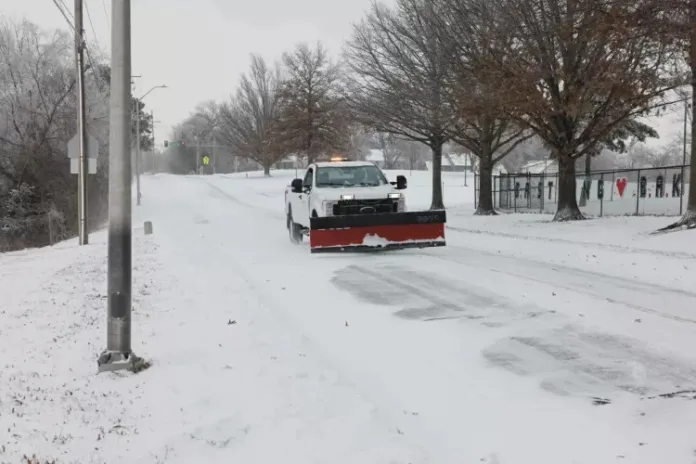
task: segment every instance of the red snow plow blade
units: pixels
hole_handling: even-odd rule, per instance
[[[446,214],[444,210],[394,213],[362,214],[322,217],[314,217],[310,219],[309,239],[311,252],[362,251],[371,251],[389,249],[437,247],[446,245],[444,231],[446,220]]]

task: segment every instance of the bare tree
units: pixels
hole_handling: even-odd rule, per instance
[[[376,133],[376,139],[383,156],[384,169],[391,170],[396,169],[401,159],[405,154],[400,143],[402,141],[392,134],[384,133]]]
[[[349,72],[351,108],[359,121],[380,132],[387,132],[427,145],[433,153],[432,174],[432,198],[431,209],[443,209],[441,173],[443,145],[448,141],[450,129],[454,119],[454,112],[446,97],[446,88],[450,58],[447,50],[433,29],[433,22],[427,19],[437,13],[437,5],[431,0],[397,0],[394,10],[375,3],[365,19],[356,27],[352,38],[346,46],[345,55]]]
[[[0,19],[0,250],[47,245],[76,234],[77,192],[66,155],[66,143],[76,132],[76,106],[74,62],[71,36],[61,31],[46,31],[27,21],[17,22]],[[105,209],[105,172],[102,165],[98,174],[89,178],[90,225],[103,221]],[[104,95],[99,95],[93,72],[86,75],[86,90],[88,118],[106,115]],[[89,119],[88,128],[97,138],[104,139],[106,128]]]
[[[317,155],[337,151],[344,151],[348,144],[348,116],[342,90],[340,68],[330,60],[324,47],[319,43],[313,51],[307,44],[303,43],[296,46],[294,52],[283,54],[284,78],[279,92],[280,104],[279,130],[283,145],[290,151],[295,152],[306,158],[308,163],[313,163]]]
[[[635,23],[661,40],[667,45],[675,44],[684,57],[688,85],[691,91],[689,96],[687,92],[683,90],[680,92],[685,101],[690,101],[692,112],[696,104],[696,0],[646,0],[641,9],[636,10]],[[684,228],[696,228],[696,170],[692,168],[689,175],[689,190],[686,209],[680,220],[662,229],[662,231]],[[696,146],[691,142],[690,155],[690,166],[696,165]],[[692,141],[696,132],[696,119],[692,115],[689,119],[691,124],[690,129]]]
[[[348,128],[348,132],[347,145],[345,149],[345,153],[349,159],[356,160],[364,160],[369,151],[368,143],[369,144],[370,135],[365,128],[358,124],[351,124]]]
[[[492,196],[492,177],[493,167],[514,150],[518,145],[531,137],[531,131],[527,130],[501,111],[497,104],[497,96],[488,90],[485,82],[480,82],[477,67],[484,63],[491,49],[499,48],[504,49],[512,43],[512,36],[498,36],[488,33],[485,22],[472,20],[475,16],[471,10],[475,3],[461,0],[440,0],[439,14],[429,17],[434,23],[433,29],[441,35],[441,40],[449,48],[452,58],[451,77],[448,94],[453,106],[456,110],[457,120],[450,130],[449,137],[479,159],[479,196],[475,215],[495,215]]]
[[[408,165],[409,170],[416,170],[421,169],[426,166],[425,161],[427,154],[427,147],[422,144],[418,143],[410,142],[406,142],[406,145],[404,149],[406,161]]]
[[[476,3],[474,21],[482,21],[497,40],[492,41],[493,45],[504,43],[503,37],[514,38],[509,46],[492,48],[478,66],[481,82],[487,82],[489,90],[499,97],[499,107],[520,126],[531,129],[550,148],[559,165],[558,208],[554,221],[584,219],[577,205],[575,169],[575,160],[605,143],[610,136],[623,134],[616,128],[638,115],[645,114],[653,108],[657,98],[676,85],[672,72],[673,48],[660,42],[633,23],[631,16],[639,0],[462,0]]]
[[[263,167],[265,176],[270,176],[270,168],[289,153],[278,142],[279,101],[280,71],[278,65],[273,69],[269,68],[261,56],[253,55],[249,75],[242,76],[240,86],[234,98],[227,104],[222,106],[220,113],[220,139],[235,155],[255,161]]]

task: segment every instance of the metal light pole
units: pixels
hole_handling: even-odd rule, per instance
[[[152,157],[152,171],[153,175],[156,174],[156,153],[155,132],[155,125],[156,123],[160,123],[162,121],[155,120],[154,115],[154,111],[151,111],[152,129],[152,151],[151,149]]]
[[[140,206],[141,202],[140,178],[141,164],[141,144],[140,121],[140,102],[150,93],[156,89],[168,87],[165,85],[159,85],[153,87],[142,96],[135,100],[136,124],[136,191],[137,205]]]
[[[140,132],[140,101],[136,99],[135,103],[136,121],[136,155],[135,159],[136,171],[136,206],[141,206],[140,170],[141,145]]]
[[[86,151],[87,147],[87,138],[85,116],[84,59],[83,11],[83,4],[82,0],[75,0],[75,53],[77,73],[77,124],[78,146],[78,219],[79,245],[85,245],[89,242],[87,222],[87,205],[88,199],[87,194],[88,160]]]
[[[212,164],[213,174],[216,174],[216,138],[214,132],[212,135]]]
[[[681,171],[680,178],[681,176],[680,189],[680,214],[683,214],[683,210],[685,175],[685,169],[687,153],[687,127],[689,104],[689,97],[687,96],[684,100],[684,111],[683,144],[683,158]]]
[[[112,0],[112,50],[110,106],[109,204],[108,263],[108,286],[107,343],[106,349],[98,358],[99,371],[134,370],[144,362],[132,353],[131,346],[132,249],[131,156],[131,93],[130,89],[131,69],[131,0]]]

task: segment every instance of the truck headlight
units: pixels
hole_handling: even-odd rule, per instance
[[[402,195],[400,194],[402,193],[389,193],[388,196],[389,199],[400,199]]]
[[[342,194],[340,198],[342,200],[354,200],[355,196],[352,194]]]
[[[334,201],[326,201],[326,200],[322,202],[322,204],[325,217],[326,216],[334,216],[333,211],[334,205],[338,202]]]

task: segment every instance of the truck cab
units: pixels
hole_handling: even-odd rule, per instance
[[[353,215],[406,212],[406,201],[403,190],[407,188],[407,182],[405,176],[397,176],[396,182],[389,182],[380,168],[375,163],[364,161],[331,161],[314,163],[308,166],[303,178],[294,179],[286,189],[285,196],[287,223],[291,240],[297,244],[310,228],[310,218]]]

